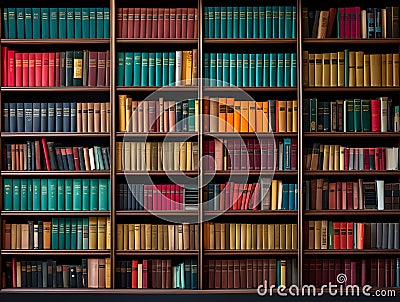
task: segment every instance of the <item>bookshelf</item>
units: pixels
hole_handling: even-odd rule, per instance
[[[25,52],[87,50],[109,52],[109,84],[101,86],[12,87],[3,84],[0,90],[0,104],[12,103],[23,97],[27,101],[45,103],[50,96],[61,102],[77,97],[77,102],[97,102],[110,104],[109,131],[95,132],[6,132],[2,123],[0,143],[2,148],[7,144],[40,139],[76,146],[88,141],[90,145],[98,144],[109,147],[110,170],[66,171],[8,171],[3,162],[0,178],[0,194],[4,193],[4,180],[22,177],[26,179],[109,179],[109,210],[64,210],[54,211],[4,210],[5,200],[0,201],[0,227],[3,235],[4,222],[25,223],[29,220],[78,219],[93,217],[110,219],[110,249],[88,250],[29,250],[0,248],[0,285],[6,283],[3,273],[12,258],[45,260],[51,257],[67,264],[76,264],[83,258],[110,259],[108,289],[49,288],[39,289],[45,293],[101,293],[105,292],[170,294],[183,293],[253,293],[253,290],[242,288],[210,288],[208,283],[209,261],[264,260],[284,260],[296,267],[294,278],[299,286],[306,284],[310,260],[316,258],[345,260],[349,258],[357,260],[378,258],[387,259],[398,259],[399,249],[310,249],[303,229],[311,220],[336,220],[364,222],[399,222],[400,209],[368,210],[307,209],[306,205],[305,182],[320,179],[328,179],[333,182],[362,180],[372,182],[378,179],[390,183],[400,182],[400,170],[306,170],[305,148],[310,148],[314,142],[359,146],[373,142],[374,146],[400,146],[400,132],[311,132],[304,126],[304,100],[315,97],[322,101],[350,98],[355,99],[370,99],[388,95],[393,101],[393,106],[399,106],[400,87],[310,87],[304,84],[304,50],[311,53],[338,52],[346,48],[374,53],[399,52],[400,38],[310,38],[304,36],[302,12],[305,7],[321,10],[348,4],[329,1],[316,5],[308,0],[276,1],[276,6],[289,5],[298,13],[292,31],[294,37],[270,38],[208,38],[205,12],[206,8],[224,6],[223,1],[157,1],[144,4],[132,3],[126,0],[111,0],[85,3],[85,7],[103,7],[109,9],[109,38],[8,39],[1,36],[0,47]],[[199,166],[195,169],[178,171],[135,169],[126,171],[118,169],[117,144],[123,142],[161,142],[167,137],[177,141],[189,141],[198,145],[198,155],[206,154],[206,144],[215,138],[227,140],[240,138],[244,140],[268,139],[269,132],[221,132],[208,129],[203,119],[198,119],[198,128],[193,131],[171,132],[126,132],[119,130],[119,95],[128,95],[137,100],[144,100],[159,89],[169,97],[180,93],[188,98],[199,99],[198,114],[204,114],[204,99],[230,97],[238,88],[226,86],[211,86],[205,78],[207,74],[206,55],[227,51],[237,54],[272,53],[280,52],[294,54],[297,62],[291,73],[293,85],[240,85],[243,94],[256,101],[281,100],[297,100],[297,132],[274,132],[274,138],[282,141],[286,139],[297,140],[296,164],[294,169],[257,169],[246,171],[239,169],[209,171]],[[207,183],[221,184],[248,176],[248,183],[257,182],[260,177],[272,177],[288,185],[297,184],[297,210],[212,210],[206,207]],[[177,86],[147,85],[125,86],[118,82],[118,53],[143,52],[162,52],[191,51],[197,48],[197,58],[194,52],[192,59],[197,61],[197,81],[190,85]],[[206,249],[204,240],[207,236],[204,227],[205,222],[236,224],[259,224],[269,222],[297,224],[297,249],[236,249]],[[119,10],[136,6],[140,8],[184,8],[197,9],[197,20],[193,18],[197,36],[185,38],[123,37],[119,33]],[[166,250],[122,250],[117,248],[117,224],[147,223],[166,224],[175,219],[192,222],[198,225],[198,248]],[[169,289],[151,288],[140,290],[120,288],[117,265],[133,260],[171,260],[174,267],[186,260],[197,262],[197,282],[192,289]],[[119,185],[128,181],[134,184],[150,185],[143,180],[147,177],[157,185],[172,185],[171,177],[181,184],[189,178],[197,187],[197,210],[141,210],[120,208]],[[34,288],[1,288],[0,293],[20,293],[37,292]],[[4,1],[1,7],[30,7],[28,1]],[[354,6],[375,7],[374,1],[355,1]],[[43,1],[42,7],[52,7],[51,1]],[[74,8],[82,5],[78,2],[72,1]],[[398,5],[397,1],[388,1],[389,5]],[[234,0],[233,7],[243,5]],[[373,286],[379,290],[383,286]],[[67,261],[74,258],[74,263]]]

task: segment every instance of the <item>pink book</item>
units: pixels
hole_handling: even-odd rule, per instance
[[[356,31],[355,38],[361,38],[360,29],[361,29],[360,26],[361,28],[360,21],[361,11],[360,7],[355,7],[355,21],[356,25],[355,29]]]
[[[250,170],[254,170],[254,139],[248,139],[246,144],[247,146],[248,157],[249,163],[248,165]]]
[[[174,186],[176,185],[168,185],[169,196],[169,200],[166,205],[166,210],[169,210],[169,212],[172,208],[172,203],[174,202],[175,198],[175,190]]]
[[[160,132],[160,108],[159,103],[157,100],[155,103],[156,108],[155,106],[155,126],[156,132]]]
[[[267,142],[267,170],[273,170],[276,162],[275,159],[274,149],[278,149],[278,145],[277,144],[275,148],[275,144],[274,140],[270,139],[268,139]]]
[[[180,188],[180,201],[179,199],[180,204],[180,208],[178,209],[183,210],[185,209],[184,205],[185,207],[184,202],[185,204],[184,197],[184,190],[181,186]]]
[[[291,170],[296,170],[297,168],[297,139],[295,138],[292,139],[291,156]]]
[[[346,16],[345,15],[346,13],[345,8],[341,8],[339,9],[340,13],[340,38],[346,38],[345,33],[345,24],[346,26],[345,19]]]
[[[171,195],[171,185],[166,185],[166,193],[167,199],[166,197],[165,202],[162,206],[162,210],[168,210],[168,207],[170,210],[171,198],[172,200]]]
[[[179,210],[180,191],[180,189],[179,185],[174,185],[175,195],[174,203],[173,204],[173,208],[171,205],[171,210]]]
[[[167,197],[167,185],[161,185],[161,199],[159,204],[157,210],[162,210],[164,209],[163,206],[165,204]]]
[[[351,38],[351,31],[352,25],[351,23],[352,11],[350,7],[346,7],[345,10],[345,38]]]
[[[169,115],[169,127],[165,128],[167,129],[170,129],[170,131],[176,132],[175,127],[176,127],[175,124],[176,123],[175,118],[175,102],[170,101],[169,104],[169,111],[168,109]]]

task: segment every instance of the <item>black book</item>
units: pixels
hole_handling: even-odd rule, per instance
[[[66,147],[67,158],[68,166],[68,170],[72,170],[71,171],[75,170],[74,159],[73,153],[73,149],[72,147],[68,147],[67,149]]]
[[[10,261],[6,261],[5,264],[6,282],[6,287],[8,288],[12,288],[13,286],[12,266],[12,262]]]
[[[47,114],[47,103],[41,103],[40,106],[40,131],[43,132],[47,132],[48,121]]]
[[[27,286],[27,265],[26,261],[21,261],[21,286],[22,288],[26,288]]]
[[[47,287],[52,288],[53,286],[53,269],[52,262],[53,261],[49,260],[47,262]]]
[[[48,265],[47,261],[44,261],[41,263],[42,267],[42,282],[43,288],[47,288],[48,286]]]
[[[40,103],[33,103],[33,132],[40,132]]]
[[[314,21],[313,25],[312,30],[311,38],[317,38],[318,29],[319,21],[320,12],[318,9],[315,13],[315,16],[313,21]]]
[[[83,151],[83,147],[78,147],[78,154],[79,158],[80,168],[81,171],[85,171],[86,169],[85,164]]]
[[[83,284],[83,288],[87,288],[88,286],[88,280],[87,263],[87,259],[82,259],[82,276]]]
[[[52,261],[52,273],[53,271],[52,278],[53,276],[52,280],[52,284],[53,288],[57,288],[58,287],[57,278],[57,263],[56,261]]]
[[[127,273],[126,275],[127,262],[125,261],[121,261],[121,275],[120,273],[121,279],[121,288],[127,288]]]
[[[31,262],[27,262],[27,288],[31,288],[32,286],[32,269]]]
[[[56,103],[55,126],[56,124],[55,131],[58,132],[63,132],[63,103],[59,102]]]
[[[38,246],[41,251],[43,248],[43,221],[38,221]]]
[[[34,232],[33,221],[28,221],[29,237],[29,249],[33,250],[34,248],[34,241],[33,236],[34,238]]]
[[[72,288],[76,288],[77,286],[77,281],[76,266],[72,265],[69,268],[69,287]]]
[[[35,145],[34,141],[32,141],[30,142],[31,148],[30,146],[31,152],[31,167],[32,171],[35,171],[36,159],[35,149]]]
[[[69,170],[68,160],[67,157],[66,152],[66,148],[64,148],[60,147],[61,157],[62,158],[63,166],[64,170]],[[65,152],[62,152],[63,151]]]
[[[108,162],[107,151],[107,147],[101,147],[101,151],[103,160],[104,168],[106,170],[110,170],[109,161]]]
[[[25,128],[24,123],[24,103],[17,103],[17,112],[16,110],[17,116],[17,131],[20,132],[24,132]]]
[[[32,132],[33,130],[33,112],[32,103],[24,103],[24,110],[25,126],[25,132]]]
[[[12,168],[12,159],[11,150],[11,146],[10,144],[6,144],[5,146],[6,150],[6,160],[7,170],[11,170]]]
[[[63,270],[62,265],[56,265],[56,282],[57,288],[62,288],[63,286]]]
[[[58,168],[56,156],[54,144],[54,142],[47,142],[48,152],[49,152],[50,166],[52,171],[59,170]]]
[[[122,196],[123,194],[123,204],[122,209],[125,210],[129,210],[128,195],[128,184],[124,184],[123,187]]]
[[[70,267],[67,265],[62,265],[62,272],[63,288],[70,288]]]
[[[37,261],[37,278],[38,288],[43,288],[43,278],[42,265],[41,261]]]
[[[324,103],[326,102],[319,102],[317,108],[317,132],[323,132],[324,124]]]
[[[74,62],[74,51],[66,51],[65,70],[66,68],[65,86],[73,86],[73,80]]]
[[[17,107],[16,103],[9,103],[9,112],[10,128],[10,132],[17,132]]]
[[[127,183],[126,186],[126,197],[125,195],[124,199],[127,199],[127,208],[125,209],[130,210],[135,210],[135,206],[133,200],[133,196],[130,190],[130,187]],[[134,184],[133,186],[135,186]]]
[[[72,132],[76,132],[77,130],[77,103],[75,102],[71,102],[70,105],[70,120],[71,122],[70,127],[70,131]]]
[[[70,128],[71,123],[70,116],[70,103],[68,102],[64,102],[63,105],[63,115],[62,119],[63,123],[63,132],[70,132],[71,130],[71,126]]]
[[[57,162],[57,166],[59,170],[65,170],[62,157],[61,152],[61,147],[55,147],[56,158]]]
[[[81,288],[83,287],[82,280],[82,267],[81,265],[77,265],[76,268],[76,286],[77,288]]]
[[[118,210],[124,210],[123,203],[123,188],[124,184],[118,184],[117,187],[117,198],[118,202],[117,204]]]
[[[127,281],[127,287],[128,289],[132,288],[132,263],[131,261],[127,261],[126,266],[126,274],[127,278],[126,283]]]
[[[115,280],[116,286],[117,288],[121,288],[121,261],[116,261],[115,270]]]

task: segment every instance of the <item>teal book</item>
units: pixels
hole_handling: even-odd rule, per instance
[[[39,211],[41,210],[40,203],[40,194],[41,188],[40,183],[40,179],[33,179],[33,211]]]
[[[82,8],[81,16],[82,30],[82,38],[90,38],[89,29],[89,8]]]
[[[162,84],[162,64],[163,60],[162,58],[162,54],[161,52],[157,52],[155,53],[156,59],[155,64],[155,85],[157,86],[161,86]]]
[[[284,54],[282,53],[278,53],[277,58],[277,86],[279,87],[283,87],[284,85]]]
[[[239,38],[246,38],[246,18],[247,16],[246,7],[241,6],[240,8],[239,6]]]
[[[284,87],[290,87],[291,85],[291,54],[289,53],[285,53],[284,56]]]
[[[297,25],[296,21],[297,19],[297,15],[296,6],[292,6],[292,20],[291,24],[292,28],[291,33],[292,34],[291,38],[296,38],[296,29]]]
[[[74,211],[78,211],[82,210],[82,180],[80,179],[73,179],[73,209]]]
[[[354,116],[354,132],[360,132],[362,131],[361,124],[361,100],[359,99],[354,99],[354,110],[353,108]],[[21,188],[22,186],[22,181],[21,183]]]
[[[27,179],[21,179],[20,182],[20,210],[22,211],[26,211],[27,209],[28,198],[27,194],[28,194],[27,188],[28,184]]]
[[[150,52],[149,55],[148,63],[149,65],[148,72],[149,78],[148,82],[148,86],[155,86],[155,54],[154,52]]]
[[[310,110],[309,114],[310,122],[310,132],[316,132],[317,130],[317,99],[315,98],[311,99],[310,100],[310,107],[309,105]]]
[[[285,6],[284,23],[284,38],[292,38],[292,20],[293,22],[292,13],[292,6]]]
[[[95,211],[99,210],[99,179],[90,179],[90,200],[89,198],[90,204],[90,209],[91,211]]]
[[[229,65],[230,63],[229,72],[229,81],[230,85],[237,85],[236,77],[237,69],[237,64],[236,60],[237,54],[235,53],[230,53],[229,56]]]
[[[341,37],[340,34],[341,30],[340,23],[341,18],[340,13],[340,9],[338,9],[337,12],[336,16],[337,32],[337,38],[343,38],[345,37]]]
[[[41,38],[41,27],[40,8],[32,8],[32,17],[33,37],[34,39],[38,39]]]
[[[58,37],[61,39],[66,39],[67,37],[67,9],[65,8],[58,8]]]
[[[270,56],[270,87],[276,87],[277,85],[277,54],[275,53],[271,53]]]
[[[82,12],[81,8],[74,8],[74,39],[75,37],[77,39],[82,38],[82,20],[81,16]]]
[[[49,12],[49,8],[41,8],[41,38],[46,39],[50,38],[50,28]]]
[[[346,133],[347,132],[353,132],[354,130],[354,100],[352,99],[346,99],[344,103],[344,114],[346,114],[346,118],[344,119],[345,123],[344,128]]]
[[[81,218],[77,218],[76,221],[77,221],[76,225],[77,231],[77,248],[78,250],[82,250],[83,248],[83,219]]]
[[[271,38],[279,38],[279,7],[277,6],[272,6],[272,34]]]
[[[57,179],[53,178],[49,178],[48,181],[48,210],[51,211],[56,211],[57,209],[57,194],[58,196],[57,187]]]
[[[70,246],[71,250],[77,250],[77,218],[71,218],[70,225],[71,223],[71,231],[70,242]]]
[[[266,20],[265,26],[266,28],[266,38],[271,38],[273,37],[272,30],[273,32],[272,17],[272,6],[266,6],[266,14],[265,12]]]
[[[195,131],[195,100],[193,99],[189,99],[188,102],[188,131],[191,132]]]
[[[100,170],[100,160],[98,152],[98,148],[99,148],[98,146],[94,146],[93,148],[93,152],[95,161],[95,170]]]
[[[221,7],[217,6],[215,7],[214,8],[214,38],[221,38]]]
[[[90,210],[90,179],[86,178],[85,178],[83,179],[82,180],[82,211],[86,211]]]
[[[284,38],[285,36],[285,6],[279,6],[278,9],[278,38]]]
[[[295,184],[289,184],[289,203],[288,203],[289,205],[288,210],[295,210],[296,206],[295,205]]]
[[[8,23],[8,27],[9,39],[16,39],[17,37],[17,28],[16,21],[17,23],[16,16],[16,9],[14,8],[8,8],[8,19],[7,17]]]
[[[256,54],[250,54],[249,57],[249,85],[247,86],[253,87],[255,86],[256,68]]]
[[[24,10],[25,18],[24,16],[25,28],[25,38],[28,39],[32,39],[33,37],[32,17],[32,9],[30,8],[25,8]]]
[[[99,209],[100,211],[104,211],[107,210],[108,206],[108,184],[107,179],[99,179]]]
[[[282,197],[282,205],[281,209],[284,210],[289,210],[289,184],[283,184]]]
[[[71,250],[71,219],[69,218],[65,218],[65,230],[64,234],[65,240],[65,250]]]
[[[49,9],[50,19],[50,37],[51,39],[55,39],[59,38],[58,31],[59,26],[58,23],[58,9],[56,8],[51,8]]]
[[[270,54],[263,54],[263,86],[266,87],[270,86]]]
[[[217,53],[217,60],[216,64],[217,70],[216,72],[217,78],[216,86],[223,86],[222,79],[223,81],[223,54],[221,53]]]
[[[217,70],[216,65],[217,67],[217,54],[215,53],[211,53],[209,54],[210,58],[210,69],[209,74],[210,82],[210,86],[216,86]]]
[[[65,248],[65,218],[59,218],[58,223],[58,247],[60,250],[64,250]]]
[[[89,8],[89,38],[94,39],[96,38],[96,32],[97,34],[96,25],[96,8]]]
[[[48,209],[48,180],[46,179],[42,179],[40,180],[41,192],[40,190],[41,196],[40,195],[41,204],[41,210],[43,211],[47,211]]]
[[[83,218],[83,250],[85,250],[89,249],[89,227],[88,218]]]
[[[65,210],[65,180],[63,179],[57,179],[57,210],[61,211]]]
[[[281,285],[281,260],[276,260],[276,285],[279,286]]]
[[[346,49],[344,51],[344,73],[345,71],[344,78],[344,82],[345,87],[349,87],[349,51],[350,50]]]
[[[103,33],[103,38],[109,38],[110,36],[110,12],[108,7],[106,7],[103,9],[104,27]]]
[[[204,56],[204,60],[203,64],[204,68],[204,78],[206,82],[210,77],[210,55],[209,53],[205,53]],[[207,83],[204,83],[205,86],[208,86],[209,83],[205,82]]]
[[[96,8],[96,38],[104,38],[104,13],[103,8]]]
[[[58,225],[59,219],[57,218],[52,218],[51,223],[51,244],[52,250],[58,250],[59,248],[59,227],[59,223]]]
[[[243,54],[243,76],[242,74],[243,79],[242,80],[244,88],[249,86],[249,54]]]
[[[204,12],[203,16],[204,24],[204,38],[209,38],[209,7],[204,7]]]
[[[363,132],[370,132],[371,130],[370,105],[370,100],[364,99],[362,99],[361,102],[361,128]]]
[[[232,32],[233,38],[239,38],[239,14],[239,7],[235,6],[234,8],[233,6],[233,21],[232,25],[233,27]]]
[[[258,9],[259,13],[258,14],[259,18],[258,29],[259,34],[259,38],[266,38],[266,7],[264,6],[259,6]]]
[[[176,57],[176,53],[174,52],[169,52],[168,63],[169,68],[168,72],[168,76],[169,80],[168,79],[169,85],[170,86],[174,86],[175,82],[175,73]]]
[[[223,60],[222,65],[223,63],[222,80],[222,86],[229,86],[229,76],[230,70],[229,72],[230,64],[230,60],[229,62],[230,54],[228,53],[223,53],[222,56],[223,56]]]
[[[243,86],[243,54],[237,54],[236,57],[236,66],[237,64],[236,73],[236,86],[240,87]]]
[[[233,7],[227,7],[227,15],[226,20],[227,18],[227,23],[226,38],[233,38]]]
[[[125,76],[124,78],[125,72],[125,53],[123,52],[117,52],[117,69],[116,73],[117,81],[117,86],[124,86]]]
[[[140,86],[148,86],[148,82],[149,78],[148,74],[149,70],[148,67],[149,53],[147,52],[142,52],[141,65],[141,81]],[[167,59],[168,57],[168,53],[166,53]],[[167,66],[167,71],[168,69],[168,64]],[[135,77],[137,76],[135,75],[134,75]],[[168,78],[167,79],[168,81]]]
[[[25,16],[24,8],[17,8],[16,11],[16,18],[17,34],[17,38],[20,39],[24,39],[25,37],[25,24],[24,20]]]
[[[111,185],[111,180],[109,179],[107,179],[107,183],[108,197],[108,202],[107,204],[108,206],[107,210],[111,210],[111,202],[112,198]]]
[[[297,54],[295,53],[291,53],[291,61],[290,78],[290,86],[292,87],[296,87],[297,85]]]
[[[66,20],[67,26],[67,37],[68,39],[72,39],[75,38],[74,20],[74,9],[72,8],[67,8],[67,22]]]
[[[28,196],[27,201],[27,209],[28,211],[32,211],[33,209],[33,181],[32,179],[28,179],[27,188],[27,192]]]
[[[214,25],[214,7],[209,7],[208,16],[208,25],[209,23],[208,30],[209,28],[208,34],[209,38],[215,38]]]
[[[8,21],[8,8],[3,8],[3,26],[4,38],[7,39],[9,38],[9,34]]]
[[[73,180],[71,179],[65,179],[65,210],[68,211],[72,211],[73,209]]]
[[[255,86],[260,87],[264,86],[263,85],[263,54],[256,54],[256,69],[255,82]]]
[[[134,53],[132,52],[125,52],[124,54],[125,56],[124,61],[125,65],[124,70],[124,86],[135,86],[140,86],[140,84],[136,85],[137,84],[133,83],[133,77],[135,80],[136,83],[137,81],[136,79],[138,75],[139,77],[139,82],[140,80],[140,70],[137,74],[136,71],[136,60],[134,63]],[[139,62],[141,61],[141,57],[139,53]],[[134,68],[133,64],[135,64],[135,70],[132,69]],[[136,58],[136,52],[135,54],[135,60]]]
[[[254,38],[253,33],[253,8],[248,6],[246,8],[246,38]]]
[[[95,146],[94,150],[98,157],[99,169],[101,170],[105,170],[104,163],[102,158],[102,154],[101,147],[97,146]]]
[[[220,10],[220,21],[221,25],[220,34],[220,38],[227,38],[227,7],[221,7]]]
[[[140,86],[141,81],[141,77],[142,59],[142,53],[140,52],[133,52],[135,53],[130,53],[128,54],[132,57],[133,54],[133,86]],[[131,86],[132,84],[132,74],[131,77],[130,85],[124,85],[127,86]],[[126,54],[125,56],[125,61],[126,59]],[[126,64],[125,63],[125,67],[126,69]],[[125,76],[126,74],[126,70],[125,71]]]
[[[169,70],[169,53],[167,52],[163,52],[162,55],[162,86],[166,86],[170,83],[168,83],[169,78],[168,74]],[[142,71],[143,73],[143,68]]]
[[[253,6],[253,13],[252,11],[253,17],[253,23],[252,21],[253,30],[252,28],[253,34],[253,38],[260,38],[259,27],[260,22],[259,15],[259,10],[258,6]]]
[[[294,199],[295,197],[294,206],[294,210],[298,210],[298,184],[296,184],[298,183],[294,184]]]

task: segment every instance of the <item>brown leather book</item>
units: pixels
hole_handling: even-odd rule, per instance
[[[156,224],[152,224],[151,227],[151,249],[153,250],[157,250],[157,246],[158,240],[157,234],[158,228]]]
[[[190,224],[189,227],[189,248],[190,250],[194,250],[195,248],[195,237],[196,235],[195,230],[195,226],[194,224]]]
[[[89,217],[89,249],[98,249],[98,222],[97,217]]]
[[[183,231],[183,249],[185,250],[189,250],[190,246],[190,228],[189,223],[183,223],[183,227],[182,225]]]
[[[215,288],[215,260],[209,260],[209,275],[208,282],[209,280],[208,288],[212,289]]]
[[[239,262],[240,280],[240,288],[246,288],[247,286],[246,278],[247,272],[246,259],[240,259]]]
[[[98,249],[101,250],[105,250],[106,248],[106,235],[107,221],[107,217],[98,217],[98,223],[97,221],[98,227],[97,225],[98,231]]]
[[[222,260],[221,263],[221,288],[223,289],[227,289],[228,287],[228,260]]]
[[[120,31],[120,37],[123,38],[127,38],[129,37],[128,32],[128,24],[129,12],[129,8],[120,8],[121,12],[121,15],[117,14],[117,18],[121,18]],[[132,28],[131,30],[133,30],[133,25]],[[133,22],[133,19],[132,20]],[[118,23],[117,24],[118,26]]]
[[[100,103],[94,103],[94,132],[100,132],[101,130],[101,116]]]
[[[316,205],[315,209],[318,210],[322,210],[323,188],[323,179],[317,179],[316,186],[317,184],[316,191]]]
[[[263,259],[257,259],[257,283],[258,285],[263,284]],[[254,267],[253,268],[254,270]]]
[[[163,250],[164,248],[163,231],[163,225],[157,225],[157,249],[159,250]]]
[[[45,222],[47,221],[43,222],[43,249],[51,249],[51,222]],[[28,233],[28,237],[29,235],[29,226],[27,223],[25,226],[24,224],[22,230],[23,234],[23,238],[24,236],[24,232]],[[28,246],[28,239],[26,243]],[[24,244],[24,237],[23,239],[22,237],[23,242]],[[26,231],[25,229],[26,227]]]
[[[99,259],[91,258],[90,257],[87,261],[88,269],[88,288],[99,288]]]
[[[104,288],[106,287],[105,282],[106,281],[105,278],[105,260],[104,258],[100,258],[99,260],[98,258],[98,279],[99,277],[98,284],[98,288]]]
[[[192,85],[197,85],[198,71],[198,59],[197,61],[198,55],[198,51],[197,49],[193,49],[192,54],[192,76],[191,74],[192,81]]]
[[[240,260],[233,260],[234,270],[233,274],[234,284],[234,288],[240,288]]]
[[[167,261],[166,259],[162,259],[161,262],[161,287],[159,288],[166,288],[166,277],[167,265]]]
[[[167,259],[166,262],[166,288],[168,289],[172,288],[172,266],[171,259]]]
[[[309,221],[308,227],[308,239],[309,237],[308,245],[308,249],[314,249],[315,245],[315,231],[314,233],[315,225],[315,221]],[[307,233],[307,230],[305,230],[306,231]]]
[[[329,19],[329,11],[320,11],[318,29],[317,38],[320,39],[326,38]]]
[[[269,275],[268,280],[269,280],[268,284],[269,286],[274,285],[276,285],[276,268],[277,270],[276,263],[276,259],[269,259]]]
[[[234,260],[229,259],[228,262],[228,288],[230,289],[234,288]]]
[[[380,287],[385,287],[385,259],[378,259],[377,268],[377,286]]]
[[[89,59],[88,86],[96,86],[97,82],[97,75],[98,57],[98,52],[94,51],[89,51]]]
[[[257,288],[259,286],[257,278],[258,278],[257,271],[257,259],[252,259],[252,288]]]
[[[222,261],[220,260],[215,260],[215,278],[214,283],[215,281],[214,288],[219,289],[221,288],[222,274]]]
[[[97,86],[105,86],[106,70],[106,52],[98,52],[97,69]]]
[[[84,102],[83,104],[82,102],[82,132],[88,132],[88,103]]]
[[[128,250],[129,248],[129,224],[123,224],[123,248],[124,250]]]
[[[332,38],[334,23],[335,25],[336,21],[337,8],[330,8],[329,11],[329,16],[327,28],[326,34],[326,38]]]
[[[93,132],[94,128],[94,104],[95,103],[91,102],[89,104],[88,102],[87,119],[88,123],[87,132]]]

